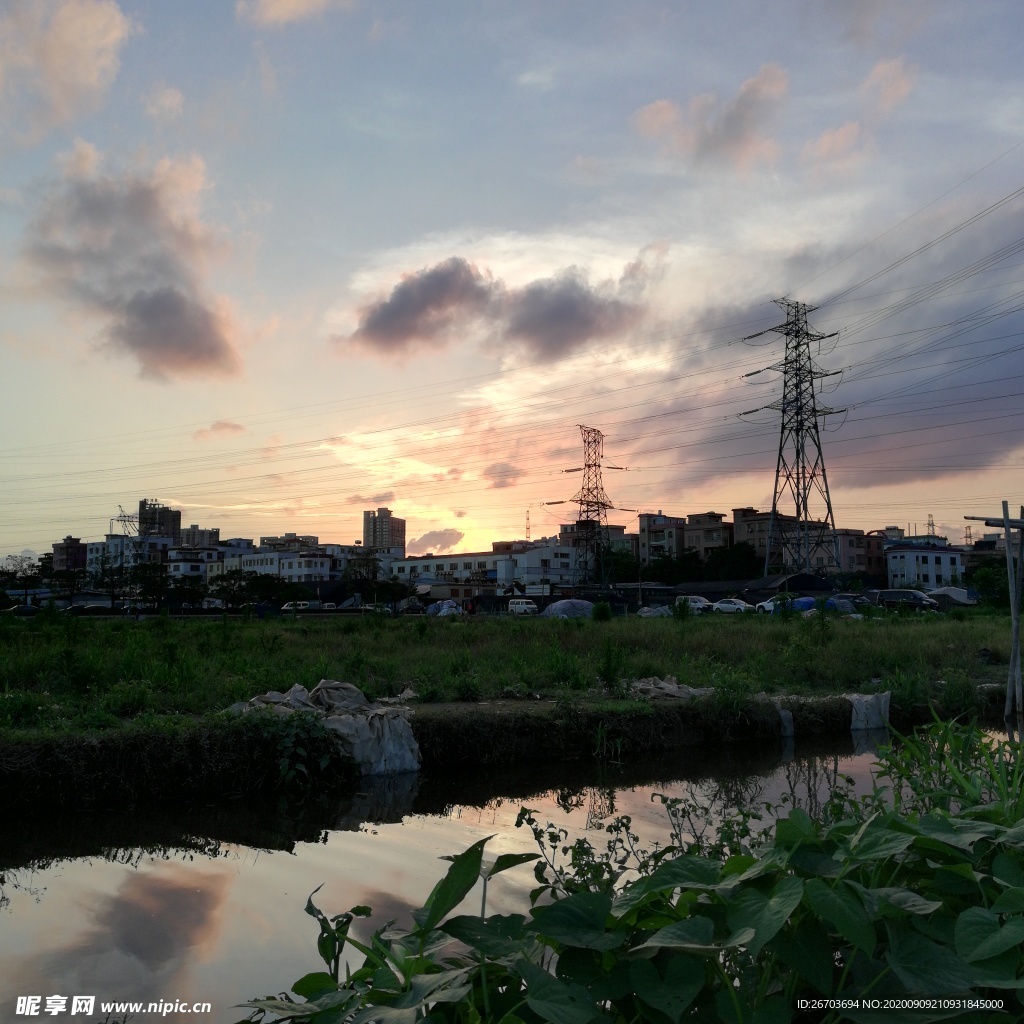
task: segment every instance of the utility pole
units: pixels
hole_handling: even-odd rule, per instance
[[[750,336],[744,341],[772,331],[785,337],[784,359],[766,368],[783,374],[783,397],[763,408],[781,412],[781,428],[771,515],[767,540],[764,573],[768,576],[772,555],[772,542],[777,536],[781,547],[783,566],[791,565],[798,571],[814,571],[813,559],[823,553],[835,560],[835,525],[819,431],[819,418],[839,411],[819,405],[817,399],[818,381],[839,372],[819,369],[811,352],[811,346],[831,337],[836,334],[823,335],[808,325],[807,316],[815,307],[788,299],[776,301],[785,314],[785,323]],[[781,512],[780,505],[793,504],[795,514],[791,516]]]
[[[581,487],[572,500],[580,505],[576,526],[576,568],[574,576],[574,586],[603,583],[602,558],[607,542],[607,510],[613,506],[604,490],[601,473],[604,435],[596,428],[579,425],[582,434],[584,446],[583,482]]]

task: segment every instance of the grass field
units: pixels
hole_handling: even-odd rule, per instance
[[[623,692],[618,680],[671,675],[692,686],[715,686],[729,702],[761,690],[773,693],[829,693],[892,688],[895,702],[924,700],[939,678],[968,695],[979,682],[1004,682],[1011,638],[1008,614],[883,616],[862,621],[769,618],[764,616],[694,617],[685,620],[620,618],[605,622],[474,618],[466,621],[417,618],[390,620],[378,616],[297,618],[257,621],[214,619],[82,620],[48,613],[29,620],[0,617],[0,729],[80,730],[114,728],[139,715],[168,714],[202,715],[272,689],[283,690],[298,682],[310,688],[323,677],[353,682],[370,697],[395,695],[410,685],[425,702],[460,701],[528,695],[588,697],[595,689]]]

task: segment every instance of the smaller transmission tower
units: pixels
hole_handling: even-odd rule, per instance
[[[602,467],[604,435],[596,428],[579,425],[582,434],[584,446],[583,484],[572,500],[580,505],[576,526],[576,568],[574,576],[574,585],[599,585],[604,582],[602,578],[602,557],[607,544],[607,511],[613,506],[603,488]]]
[[[786,314],[785,322],[768,330],[782,335],[786,338],[784,360],[769,367],[783,375],[783,397],[766,407],[780,412],[782,419],[772,509],[766,546],[765,575],[769,573],[774,538],[780,543],[783,566],[794,566],[798,571],[813,572],[813,559],[835,557],[835,525],[819,431],[819,418],[838,411],[819,405],[817,399],[818,381],[834,373],[818,368],[811,353],[811,345],[836,335],[823,335],[808,326],[807,315],[816,307],[786,299],[774,300]],[[796,513],[792,516],[784,514],[780,507],[791,503]]]
[[[526,528],[525,539],[528,544],[531,540],[531,533],[530,514],[528,509],[526,513]]]

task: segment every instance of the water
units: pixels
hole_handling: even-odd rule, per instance
[[[302,912],[310,892],[322,884],[315,902],[329,915],[366,903],[375,911],[362,936],[391,918],[406,922],[448,865],[438,859],[493,834],[487,854],[536,851],[530,832],[514,825],[522,804],[537,809],[537,816],[603,846],[605,824],[613,815],[630,814],[642,844],[665,843],[669,826],[654,793],[695,798],[711,809],[704,823],[737,807],[789,801],[814,813],[839,774],[853,776],[858,791],[869,789],[873,752],[801,746],[758,751],[682,749],[677,756],[628,766],[559,765],[482,775],[404,777],[365,787],[353,798],[291,803],[273,796],[226,805],[86,814],[41,813],[15,821],[0,845],[0,1019],[13,1019],[18,996],[96,996],[94,1015],[64,1013],[43,1019],[90,1022],[103,1019],[101,1003],[109,1001],[212,1003],[210,1014],[163,1014],[161,1021],[225,1024],[245,1016],[236,1005],[244,999],[279,993],[307,972],[322,968],[315,949],[318,926]],[[522,910],[534,877],[528,865],[500,875],[488,887],[488,910],[499,914]],[[479,891],[469,896],[466,910],[479,911]],[[135,1021],[157,1020],[157,1015],[141,1012]]]

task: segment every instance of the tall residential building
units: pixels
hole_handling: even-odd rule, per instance
[[[382,551],[396,554],[400,557],[404,557],[406,540],[406,520],[395,517],[388,508],[379,508],[375,511],[363,511],[363,548],[370,551]]]
[[[157,536],[171,538],[175,546],[181,542],[181,511],[172,509],[157,502],[142,498],[139,503],[138,522],[139,536]]]
[[[216,547],[220,542],[220,528],[201,528],[195,523],[186,528],[181,530],[180,546],[186,548],[207,548]]]
[[[80,539],[67,535],[62,542],[52,543],[53,561],[53,571],[68,571],[85,569],[87,564],[87,546]]]

